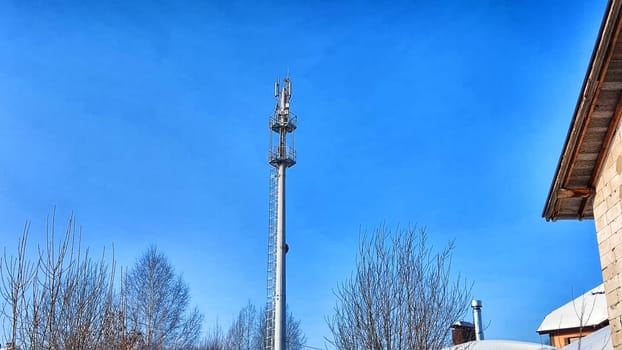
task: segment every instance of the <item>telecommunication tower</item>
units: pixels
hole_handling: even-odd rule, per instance
[[[269,222],[267,281],[266,334],[266,350],[286,350],[286,254],[288,250],[285,237],[285,181],[286,169],[296,164],[296,153],[294,147],[294,132],[296,128],[297,119],[296,115],[290,112],[290,101],[292,89],[291,82],[287,76],[281,84],[277,81],[274,87],[274,93],[276,100],[275,112],[269,118],[270,138],[268,161],[271,166],[270,185]]]

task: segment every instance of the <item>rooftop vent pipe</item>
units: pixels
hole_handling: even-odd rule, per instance
[[[480,340],[484,340],[484,336],[483,332],[481,312],[482,306],[482,302],[483,301],[474,299],[471,303],[471,307],[473,308],[473,315],[475,330],[475,339],[479,341]]]

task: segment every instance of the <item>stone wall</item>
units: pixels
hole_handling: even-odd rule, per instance
[[[618,127],[597,183],[594,201],[594,216],[600,255],[602,272],[608,307],[608,314],[612,332],[612,342],[615,350],[622,350],[622,291],[620,281],[622,277],[622,133]]]

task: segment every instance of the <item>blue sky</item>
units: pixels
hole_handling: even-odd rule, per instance
[[[308,345],[323,347],[329,333],[324,320],[331,313],[335,300],[332,289],[352,272],[359,230],[414,224],[426,227],[435,246],[455,238],[454,268],[474,283],[474,296],[483,300],[487,338],[540,341],[535,331],[547,313],[601,282],[601,277],[593,221],[545,223],[541,214],[607,1],[447,1],[436,4],[421,1],[371,2],[265,2],[243,1],[184,2],[164,1],[128,1],[2,1],[0,7],[0,244],[12,247],[26,220],[32,220],[32,243],[43,240],[45,218],[55,208],[61,222],[73,211],[83,228],[84,241],[93,249],[114,245],[118,265],[130,265],[151,243],[160,247],[190,285],[194,301],[206,316],[206,327],[218,320],[225,327],[245,302],[264,303],[269,166],[266,162],[269,137],[267,118],[274,106],[272,83],[289,71],[293,82],[292,110],[300,116],[296,139],[299,163],[288,172],[288,303],[309,338]]]

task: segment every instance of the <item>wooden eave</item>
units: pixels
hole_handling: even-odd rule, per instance
[[[549,335],[556,336],[570,334],[575,333],[588,332],[590,333],[609,325],[609,320],[606,320],[598,324],[582,326],[582,327],[565,328],[559,329],[541,330],[535,331],[540,335],[548,334]]]
[[[622,41],[620,37],[621,23],[620,14],[621,0],[609,0],[596,43],[577,103],[573,117],[542,215],[548,221],[562,219],[593,219],[593,210],[594,190],[604,161],[607,154],[622,112]]]

